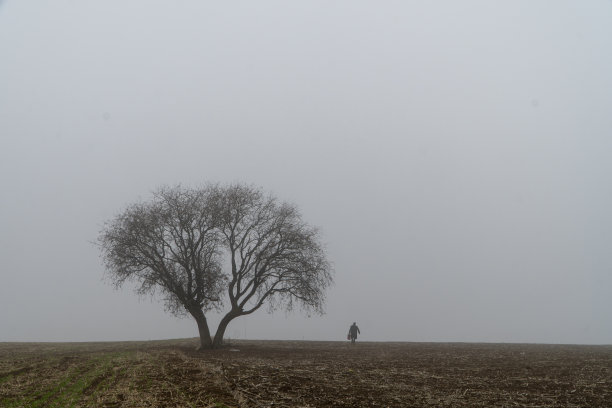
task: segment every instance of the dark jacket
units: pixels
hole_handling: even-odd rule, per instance
[[[350,326],[349,333],[352,338],[357,338],[357,334],[359,333],[360,335],[360,331],[357,325],[355,324],[354,324]]]

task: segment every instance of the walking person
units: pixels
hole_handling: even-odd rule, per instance
[[[356,326],[356,322],[353,322],[349,329],[349,337],[351,341],[352,344],[354,344],[357,338],[357,335],[360,334],[360,331],[357,325]]]

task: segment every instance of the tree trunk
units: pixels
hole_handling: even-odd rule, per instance
[[[200,339],[200,345],[197,350],[199,350],[212,348],[213,346],[209,329],[206,318],[204,314],[201,309],[190,310],[190,312],[196,321],[197,322]]]
[[[230,312],[224,316],[220,322],[216,332],[212,346],[214,348],[218,348],[222,347],[224,334],[228,325],[234,318],[240,315],[232,312]]]

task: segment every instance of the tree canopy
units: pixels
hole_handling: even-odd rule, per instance
[[[289,311],[296,304],[307,310],[322,313],[326,290],[333,281],[331,267],[317,229],[304,222],[296,206],[283,202],[259,188],[242,184],[222,186],[210,184],[200,188],[164,187],[154,192],[151,200],[130,205],[118,215],[104,225],[98,240],[109,278],[118,288],[126,281],[137,281],[139,294],[161,293],[168,311],[178,316],[189,314],[197,321],[202,349],[220,347],[227,326],[235,318],[253,313],[265,304],[271,311],[281,307]],[[210,334],[206,313],[212,310],[225,311],[213,338]]]

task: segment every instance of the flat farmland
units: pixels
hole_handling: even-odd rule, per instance
[[[222,350],[195,352],[196,339],[145,342],[71,343],[0,343],[0,407],[612,407],[612,346],[444,343],[358,343],[353,346],[344,342],[270,341],[234,341]]]

